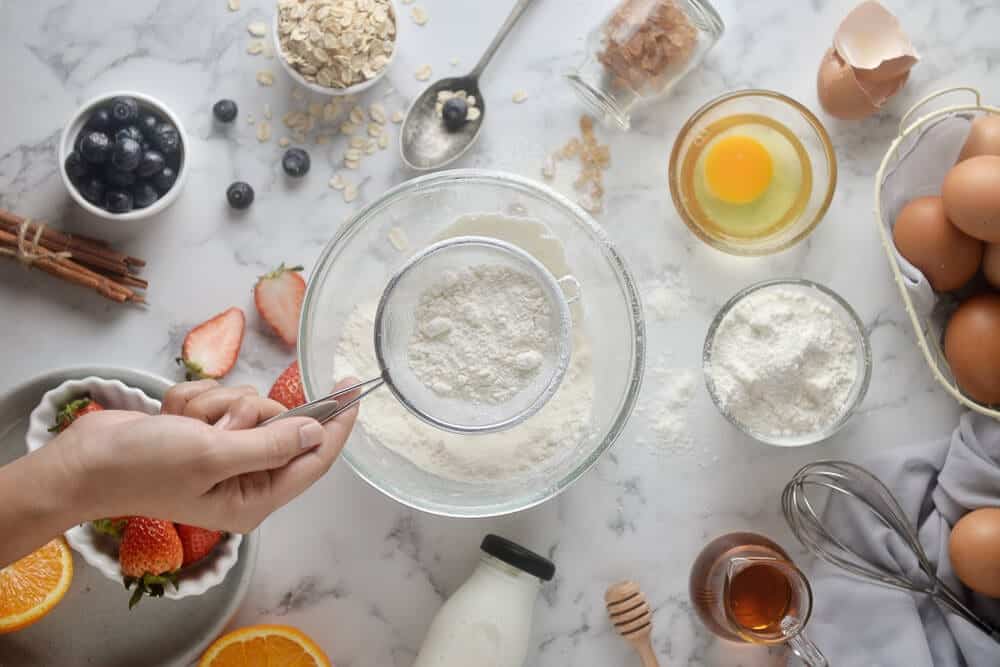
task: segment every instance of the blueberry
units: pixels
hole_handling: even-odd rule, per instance
[[[147,178],[161,171],[165,166],[165,160],[163,155],[159,152],[155,150],[143,150],[140,161],[136,171],[137,175],[143,178]]]
[[[89,174],[89,170],[88,166],[77,151],[72,151],[66,159],[64,166],[68,177],[71,183],[78,184],[85,177]]]
[[[227,189],[226,194],[229,205],[234,209],[241,210],[247,209],[253,203],[255,194],[253,188],[248,184],[244,182],[234,182]]]
[[[82,157],[88,162],[92,164],[101,164],[107,161],[110,155],[112,146],[109,138],[105,133],[97,131],[90,131],[85,132],[80,142],[79,149]]]
[[[175,170],[169,167],[165,167],[151,178],[151,182],[160,193],[161,195],[166,193],[174,184],[177,178],[177,174]]]
[[[109,190],[106,194],[104,204],[105,209],[112,213],[127,213],[133,209],[133,198],[131,193],[123,190]]]
[[[108,186],[120,188],[129,188],[135,184],[136,180],[136,176],[135,172],[122,170],[117,168],[113,165],[109,165],[104,173],[104,180]]]
[[[113,138],[115,142],[123,138],[130,138],[137,142],[142,142],[144,138],[142,133],[138,127],[134,125],[129,125],[118,130],[114,133]]]
[[[139,106],[137,100],[133,98],[124,96],[113,98],[110,103],[110,116],[118,127],[133,124],[137,121],[139,114]]]
[[[104,199],[105,186],[103,181],[97,177],[92,175],[84,178],[77,186],[79,193],[89,202],[96,205],[100,205]]]
[[[111,157],[111,164],[116,168],[125,171],[134,171],[139,165],[142,155],[141,147],[138,141],[127,137],[117,139],[114,145]]]
[[[298,148],[289,148],[285,153],[282,160],[282,166],[286,174],[296,178],[301,177],[308,173],[311,165],[310,155],[304,149]]]
[[[91,130],[106,132],[112,128],[112,120],[111,115],[108,109],[102,107],[94,111],[85,123],[85,128]]]
[[[160,121],[155,114],[148,112],[141,112],[138,118],[137,124],[138,128],[147,139],[152,137],[156,127]]]
[[[159,194],[154,186],[147,182],[140,182],[132,188],[132,194],[134,207],[138,209],[145,208],[156,202],[159,198]]]
[[[453,97],[444,102],[442,110],[442,116],[444,124],[447,130],[452,131],[456,131],[462,127],[466,122],[468,111],[468,106],[465,98]]]
[[[180,148],[180,136],[176,127],[169,123],[164,122],[157,125],[154,130],[150,139],[154,146],[158,148],[164,155],[172,155],[178,152]]]
[[[238,114],[238,105],[233,101],[228,99],[224,99],[217,102],[213,107],[213,113],[216,119],[224,123],[230,123],[234,121]]]

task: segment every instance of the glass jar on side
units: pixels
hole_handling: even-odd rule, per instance
[[[636,103],[663,95],[703,60],[705,55],[724,33],[724,24],[720,15],[707,0],[622,0],[616,7],[587,38],[585,59],[579,67],[566,76],[584,102],[607,123],[629,130],[631,110]]]

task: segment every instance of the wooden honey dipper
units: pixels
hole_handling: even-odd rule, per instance
[[[605,594],[606,605],[610,620],[620,635],[631,644],[642,660],[643,667],[659,667],[659,663],[653,651],[650,637],[652,629],[652,612],[644,595],[634,581],[623,581],[608,588]]]

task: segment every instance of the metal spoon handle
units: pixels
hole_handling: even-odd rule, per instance
[[[292,417],[309,417],[315,419],[321,423],[325,423],[333,419],[359,402],[366,396],[383,385],[385,381],[384,377],[380,376],[334,392],[328,395],[277,415],[261,423],[260,426],[266,425],[279,420]],[[340,397],[366,387],[368,387],[358,395],[347,401],[336,400]]]
[[[495,54],[502,42],[506,37],[529,4],[534,0],[518,0],[515,4],[513,9],[477,64],[470,74],[471,77],[478,78],[483,72]]]

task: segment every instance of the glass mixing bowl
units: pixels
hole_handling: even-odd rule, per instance
[[[815,115],[794,99],[773,91],[749,89],[725,94],[710,101],[695,112],[681,129],[672,149],[669,165],[669,186],[676,209],[685,223],[697,237],[712,247],[730,254],[747,256],[772,254],[790,247],[809,235],[824,216],[832,200],[837,180],[836,158],[828,133]],[[743,238],[726,234],[719,229],[702,223],[688,200],[681,182],[684,163],[690,151],[703,143],[706,129],[720,119],[743,114],[753,114],[767,117],[783,125],[800,141],[811,165],[812,187],[803,209],[793,221],[783,225],[770,235],[751,238]]]
[[[335,362],[337,348],[358,304],[376,304],[390,277],[415,253],[445,237],[465,235],[491,236],[527,249],[559,279],[573,276],[574,294],[569,294],[575,329],[582,326],[589,338],[594,390],[590,394],[590,426],[573,448],[567,448],[545,465],[524,475],[500,480],[455,480],[430,473],[368,435],[363,422],[356,427],[342,455],[351,467],[372,486],[407,506],[443,516],[482,517],[512,513],[540,504],[561,492],[588,470],[620,435],[637,400],[644,367],[645,341],[640,298],[632,277],[601,227],[583,210],[559,194],[533,181],[504,173],[476,170],[453,170],[416,178],[391,190],[344,225],[324,249],[309,281],[300,323],[299,358],[305,393],[310,401],[326,394],[343,372]],[[531,239],[521,227],[490,224],[490,214],[545,223],[546,234]],[[544,409],[517,428],[525,428],[550,417]],[[365,421],[380,418],[365,401],[360,406]],[[469,447],[475,447],[481,435],[467,435]],[[468,223],[458,230],[452,226],[460,217]],[[565,252],[553,251],[560,243]]]

